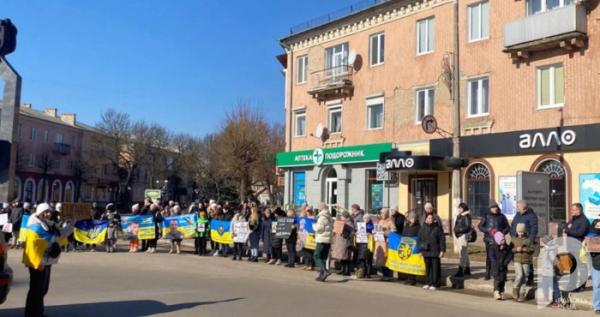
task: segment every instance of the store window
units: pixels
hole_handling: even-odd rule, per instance
[[[467,204],[469,205],[472,217],[480,217],[486,213],[488,209],[490,201],[490,196],[491,178],[489,169],[484,165],[480,163],[476,163],[468,169],[466,175],[467,197]]]
[[[367,170],[367,211],[371,211],[378,210],[383,208],[384,200],[384,185],[382,181],[378,181],[376,175],[376,170]]]
[[[293,172],[293,190],[294,188],[293,197],[294,206],[298,207],[304,205],[306,202],[306,177],[305,172]]]
[[[543,161],[537,168],[536,171],[550,175],[550,189],[549,193],[550,215],[550,221],[566,221],[566,171],[562,163],[557,160],[551,160]]]

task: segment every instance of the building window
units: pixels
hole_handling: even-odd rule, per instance
[[[294,115],[295,115],[294,126],[294,135],[297,137],[305,136],[306,134],[306,112],[304,111],[296,111]]]
[[[302,84],[306,82],[307,81],[308,65],[308,57],[309,56],[305,55],[297,58],[297,74],[296,83],[298,84]]]
[[[30,133],[30,140],[33,142],[35,142],[36,136],[37,132],[36,134],[36,129],[33,127],[32,126]]]
[[[551,10],[569,5],[573,3],[573,0],[527,0],[527,14],[532,15],[542,13]]]
[[[30,153],[29,158],[28,166],[31,167],[35,167],[36,162],[36,158],[35,153]]]
[[[562,107],[564,104],[564,72],[562,64],[540,67],[537,70],[537,108],[545,108]]]
[[[428,53],[433,52],[434,48],[434,43],[435,39],[434,30],[435,21],[434,17],[427,18],[417,21],[417,54],[424,54]]]
[[[19,177],[15,177],[13,183],[13,190],[12,197],[18,201],[21,201],[22,197],[21,198],[22,194],[21,190],[22,190],[21,184],[22,186],[21,181]]]
[[[35,198],[34,196],[35,190],[35,184],[33,180],[32,179],[28,179],[25,181],[24,188],[23,201],[26,202],[34,202]]]
[[[380,65],[384,63],[384,58],[385,38],[384,33],[381,33],[370,36],[370,66],[375,66]]]
[[[295,206],[298,207],[304,205],[306,202],[306,177],[305,172],[293,172],[293,186],[294,190],[293,195],[293,201]]]
[[[482,78],[474,79],[468,82],[468,116],[483,116],[489,114],[489,79],[486,77]]]
[[[489,1],[485,1],[469,6],[468,9],[468,21],[469,37],[469,41],[477,41],[489,38]]]
[[[45,130],[44,133],[44,143],[47,144],[49,143],[49,134],[48,130]]]
[[[536,171],[550,175],[550,189],[549,193],[550,215],[550,221],[566,221],[566,171],[562,163],[557,160],[551,160],[543,161],[537,168]]]
[[[329,116],[328,114],[329,120],[329,132],[332,133],[341,133],[342,127],[342,110],[341,106],[335,106],[328,109]]]
[[[349,69],[348,64],[348,43],[344,43],[325,49],[325,59],[326,77],[336,77],[347,73]]]
[[[53,202],[60,202],[62,199],[61,190],[62,192],[62,185],[60,181],[58,180],[57,180],[52,183],[52,191],[51,198]]]
[[[70,181],[66,183],[65,188],[64,200],[67,202],[74,202],[74,187],[72,182]]]
[[[416,108],[415,115],[416,113],[415,122],[418,124],[420,124],[423,118],[428,115],[433,115],[435,94],[435,88],[423,88],[425,89],[420,89],[416,91]]]
[[[63,143],[64,137],[65,136],[61,133],[56,133],[55,142],[58,143]]]
[[[384,98],[382,95],[381,97],[367,98],[367,113],[368,129],[382,129],[384,126]]]
[[[469,168],[466,174],[467,196],[467,202],[469,206],[473,217],[481,217],[487,212],[490,200],[490,171],[484,164],[476,163]]]
[[[367,174],[367,185],[367,198],[366,196],[367,204],[367,211],[374,211],[379,210],[383,208],[384,200],[384,186],[383,181],[378,181],[376,175],[376,170],[370,169],[366,170]]]

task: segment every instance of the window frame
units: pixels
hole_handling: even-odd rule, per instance
[[[348,73],[348,60],[350,48],[349,46],[349,42],[344,42],[325,48],[325,55],[324,64],[325,74],[326,78],[329,78],[343,75]],[[334,65],[336,54],[342,54],[341,65]],[[341,47],[341,52],[336,52],[336,47]],[[334,71],[334,68],[338,68],[336,67],[340,67],[340,71]],[[331,55],[328,53],[331,52]]]
[[[385,125],[385,97],[382,95],[374,95],[376,96],[367,97],[366,99],[367,121],[367,130],[371,131],[374,130],[380,130],[384,129]],[[372,108],[376,106],[381,106],[382,108],[382,113],[383,119],[382,117],[381,127],[371,127],[372,109]]]
[[[490,81],[489,76],[485,75],[469,78],[467,82],[467,96],[468,94],[467,103],[467,118],[473,118],[480,117],[489,116],[491,107],[490,102]],[[471,89],[471,83],[476,81],[478,84],[479,92],[477,98],[477,110],[478,110],[476,114],[471,114],[471,104],[472,98]],[[483,102],[482,104],[483,98],[483,80],[488,80],[488,101],[487,99],[488,107],[487,112],[482,112]]]
[[[435,50],[435,16],[428,16],[430,17],[423,18],[416,21],[416,52],[417,56],[425,55],[433,53]],[[432,43],[432,47],[428,47],[426,51],[420,51],[421,47],[420,46],[420,41],[421,31],[419,25],[422,21],[426,23],[426,38],[425,42],[427,46],[429,46],[430,25],[429,21],[431,21],[433,31],[431,33],[433,39]]]
[[[306,110],[302,109],[298,110],[295,110],[294,113],[294,121],[293,125],[294,131],[294,137],[305,137],[306,135]],[[300,117],[304,117],[304,132],[302,135],[298,134],[298,118]]]
[[[385,32],[379,32],[369,36],[369,66],[374,67],[383,65],[385,62]],[[377,62],[373,64],[373,44],[374,46],[373,40],[376,39],[377,43],[377,54],[376,58]]]
[[[549,0],[539,0],[540,2],[540,11],[538,12],[533,13],[530,9],[530,3],[536,0],[526,0],[525,3],[526,16],[531,16],[548,12],[552,10],[565,7],[569,5],[573,5],[575,1],[571,0],[559,0],[559,4],[557,8],[548,9],[547,2]],[[564,3],[567,1],[571,2],[567,4]]]
[[[415,115],[414,119],[415,125],[420,125],[422,121],[422,117],[429,115],[424,113],[420,120],[419,117],[419,92],[425,92],[426,101],[430,100],[429,94],[428,92],[432,90],[433,92],[433,100],[431,103],[431,113],[429,114],[433,115],[435,106],[435,87],[433,86],[427,86],[425,87],[421,87],[416,89],[415,92]]]
[[[564,82],[565,78],[564,73],[564,63],[555,63],[553,64],[545,65],[536,67],[536,110],[543,110],[561,108],[565,107],[565,95]],[[556,68],[560,66],[563,71],[563,103],[556,103],[555,79]],[[550,103],[547,105],[542,105],[542,94],[541,72],[547,69],[550,71],[549,84],[549,97]]]
[[[342,108],[342,104],[334,104],[330,106],[329,106],[327,110],[328,110],[328,129],[330,134],[341,134],[343,126]],[[339,131],[333,131],[332,126],[333,126],[332,121],[334,112],[335,113],[340,113],[340,117],[339,121],[340,123],[340,127]]]
[[[490,29],[489,27],[490,23],[489,4],[490,6],[489,0],[485,0],[474,3],[467,5],[467,22],[468,26],[467,29],[467,33],[468,43],[473,43],[481,41],[489,40],[490,36]],[[471,22],[472,12],[471,10],[475,8],[477,6],[479,13],[479,38],[471,38],[472,30],[473,26]],[[483,11],[482,9],[484,4],[487,3],[488,7],[487,23],[488,27],[487,29],[487,33],[485,37],[482,35],[483,31],[483,26],[482,15]]]
[[[306,54],[304,55],[298,56],[296,59],[296,66],[298,70],[295,80],[296,80],[296,85],[299,85],[306,84],[308,80],[308,55]],[[302,72],[299,70],[301,69],[300,65],[302,65]]]
[[[30,132],[30,141],[35,142],[37,137],[37,131],[35,127],[31,127]]]

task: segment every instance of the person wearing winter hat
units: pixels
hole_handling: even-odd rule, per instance
[[[506,242],[505,235],[500,231],[493,231],[494,244],[492,247],[493,255],[495,259],[495,265],[493,266],[494,288],[494,299],[499,300],[503,300],[505,285],[507,279],[508,267],[513,258],[512,248]]]
[[[504,215],[496,202],[492,200],[490,204],[489,212],[481,217],[478,228],[484,235],[484,239],[486,250],[486,263],[485,280],[490,280],[495,259],[492,253],[492,247],[494,243],[492,232],[495,231],[499,231],[506,235],[510,232],[510,225],[506,216]]]
[[[513,299],[521,302],[525,300],[525,290],[527,277],[530,269],[533,263],[532,256],[535,250],[531,242],[526,233],[526,227],[524,223],[519,223],[516,227],[517,236],[511,238],[511,247],[514,253],[514,262],[515,280],[513,284]]]
[[[49,289],[51,270],[52,265],[58,263],[58,258],[60,254],[60,247],[58,241],[69,235],[72,230],[72,226],[67,226],[59,230],[51,219],[52,215],[52,209],[48,203],[43,203],[37,206],[34,216],[30,216],[27,226],[28,227],[25,242],[22,261],[29,270],[30,276],[30,287],[27,295],[25,311],[25,317],[39,317],[44,316],[44,297]]]
[[[313,228],[315,232],[315,240],[317,244],[314,253],[314,260],[315,264],[320,270],[319,276],[315,279],[318,281],[324,282],[329,275],[331,274],[328,269],[326,263],[330,251],[333,232],[333,219],[328,207],[325,203],[321,202],[318,206],[319,213],[317,220],[313,225]]]

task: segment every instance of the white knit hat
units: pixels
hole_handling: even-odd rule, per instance
[[[37,206],[35,214],[36,216],[40,216],[43,212],[47,211],[51,211],[52,209],[48,203],[42,203]]]

